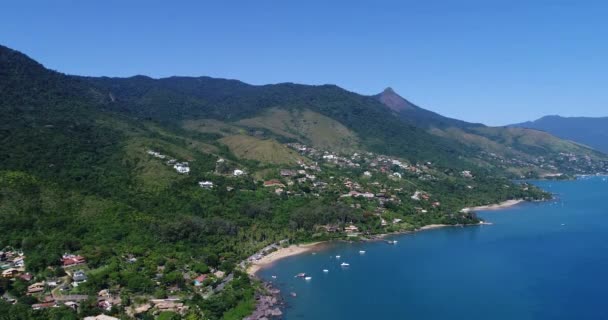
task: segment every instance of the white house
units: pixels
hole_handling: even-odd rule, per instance
[[[239,169],[235,169],[233,172],[233,175],[236,176],[240,176],[244,174],[244,171],[243,171]]]
[[[366,177],[371,177],[372,176],[371,172],[367,171],[366,171],[362,174]]]
[[[182,162],[184,163],[177,163],[173,166],[175,170],[179,173],[186,174],[190,172],[190,169],[187,162]]]
[[[213,182],[209,181],[200,181],[199,184],[199,186],[205,189],[209,189],[213,188],[214,185]]]

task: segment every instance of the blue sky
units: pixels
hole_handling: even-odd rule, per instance
[[[49,68],[72,74],[85,75],[129,76],[139,74],[160,77],[175,75],[208,76],[239,79],[252,84],[287,82],[310,84],[334,84],[362,94],[374,94],[389,86],[416,104],[451,117],[494,125],[500,125],[534,119],[549,114],[572,116],[608,116],[608,5],[600,1],[517,1],[468,0],[386,1],[291,1],[285,0],[229,1],[21,1],[5,2],[0,11],[0,43],[26,53]]]

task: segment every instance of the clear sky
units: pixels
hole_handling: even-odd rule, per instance
[[[375,94],[388,86],[418,105],[451,117],[494,125],[500,125],[534,119],[549,114],[608,117],[608,1],[491,0],[349,1],[284,0],[152,1],[14,0],[4,2],[0,9],[0,43],[23,52],[52,69],[78,75],[132,76],[138,74],[160,77],[175,75],[208,76],[238,79],[253,84],[292,82],[308,84],[334,84],[362,94]]]

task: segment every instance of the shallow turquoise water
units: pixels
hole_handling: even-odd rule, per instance
[[[537,319],[608,319],[608,184],[602,177],[562,182],[537,182],[538,185],[556,194],[557,200],[553,202],[524,204],[517,207],[499,211],[480,213],[483,218],[495,224],[488,226],[437,229],[414,234],[394,236],[399,244],[393,246],[380,242],[350,244],[346,243],[334,243],[315,254],[307,254],[287,258],[260,272],[261,278],[274,282],[282,291],[286,299],[285,319]],[[293,277],[302,271],[313,277],[310,281]],[[342,260],[351,264],[349,268],[339,267]],[[295,292],[297,297],[288,296],[290,292]],[[323,273],[322,269],[329,269],[329,273]],[[334,255],[342,255],[338,261]]]

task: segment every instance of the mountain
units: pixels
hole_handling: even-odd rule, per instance
[[[554,115],[543,117],[537,120],[511,125],[513,127],[529,128],[544,131],[558,137],[589,146],[604,153],[608,153],[608,117],[601,117],[597,118],[587,117],[563,117]]]
[[[434,112],[422,108],[412,103],[401,96],[389,87],[382,92],[374,96],[373,97],[397,113],[402,119],[419,127],[427,128],[432,126],[435,127],[466,127],[481,126],[481,124],[475,124],[443,116]]]
[[[563,140],[546,132],[520,127],[490,127],[477,123],[471,123],[443,116],[415,105],[402,97],[391,88],[387,88],[381,93],[373,97],[384,104],[392,110],[405,122],[426,130],[430,133],[461,145],[476,149],[478,164],[483,166],[498,167],[517,176],[530,177],[556,174],[558,172],[581,173],[587,170],[595,171],[601,168],[593,165],[586,166],[596,160],[605,159],[605,155],[595,151],[582,144]],[[579,157],[569,157],[570,153]]]
[[[512,182],[513,171],[560,172],[593,171],[608,167],[601,154],[556,138],[554,143],[577,152],[564,161],[558,151],[544,147],[548,134],[531,137],[525,129],[500,130],[481,126],[450,126],[450,120],[428,115],[425,126],[403,118],[374,97],[360,95],[332,85],[312,86],[288,83],[256,86],[238,81],[205,77],[174,77],[157,79],[141,76],[122,78],[71,76],[49,69],[18,51],[0,45],[0,247],[2,268],[17,266],[13,256],[9,262],[5,257],[23,254],[26,268],[35,282],[59,279],[64,290],[60,292],[45,287],[41,294],[28,295],[28,277],[0,280],[0,294],[16,298],[15,305],[0,299],[0,314],[9,314],[16,319],[76,319],[105,312],[126,319],[139,312],[138,318],[150,318],[159,312],[158,307],[137,311],[154,297],[179,296],[190,310],[181,313],[189,318],[242,319],[254,310],[257,294],[267,294],[244,272],[250,262],[280,243],[360,238],[372,234],[415,230],[430,224],[478,224],[478,216],[460,209],[512,199],[541,200],[551,196],[527,184]],[[50,293],[86,295],[77,311],[63,306],[46,309],[38,304]],[[110,311],[99,309],[97,298],[103,288],[118,298]],[[488,151],[503,148],[507,142],[523,157],[517,161]],[[71,284],[75,271],[83,269],[88,279],[75,288]],[[61,259],[65,253],[81,256],[87,264],[64,267],[75,258]],[[354,224],[362,233],[350,238],[343,228]],[[206,277],[203,286],[196,286],[191,279]],[[537,162],[525,160],[539,154]]]

